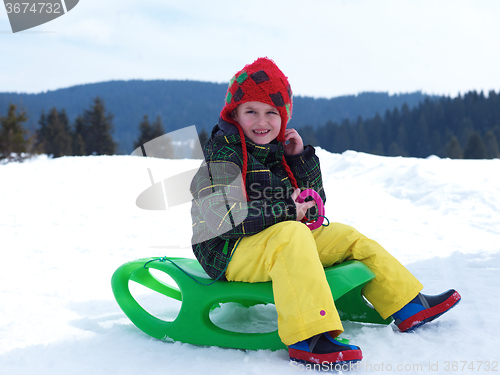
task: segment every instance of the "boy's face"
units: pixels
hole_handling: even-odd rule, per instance
[[[277,109],[269,104],[254,101],[256,102],[247,102],[242,104],[237,107],[234,114],[234,118],[240,125],[246,137],[257,144],[266,144],[277,138],[281,128],[281,118]]]

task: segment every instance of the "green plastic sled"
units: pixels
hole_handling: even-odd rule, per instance
[[[177,341],[196,345],[255,350],[262,349],[276,350],[286,348],[279,338],[277,331],[262,333],[244,333],[229,331],[216,326],[210,319],[209,313],[221,303],[236,302],[248,307],[257,304],[274,304],[271,282],[253,283],[218,281],[209,286],[202,285],[194,280],[207,284],[212,281],[195,259],[177,258],[145,258],[126,263],[116,270],[112,278],[112,289],[118,304],[130,320],[145,333],[160,340]],[[361,294],[362,287],[375,277],[374,273],[359,261],[350,261],[324,269],[337,307],[342,320],[384,324],[390,324],[391,318],[383,320],[375,310],[367,304]],[[148,313],[132,296],[129,289],[130,279],[152,290],[182,302],[178,316],[172,321],[164,321]],[[166,284],[151,273],[149,269],[154,269],[167,273],[179,287]]]

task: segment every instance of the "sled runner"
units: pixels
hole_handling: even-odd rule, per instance
[[[220,281],[213,282],[195,259],[179,258],[145,258],[126,263],[116,270],[112,278],[112,289],[118,304],[130,320],[140,329],[147,334],[158,339],[172,341],[179,341],[190,344],[254,350],[263,349],[276,350],[286,348],[279,338],[277,331],[264,333],[244,333],[229,331],[216,326],[209,317],[209,312],[223,303],[234,302],[239,303],[247,307],[258,304],[274,304],[271,282],[255,283]],[[361,294],[362,287],[376,276],[365,265],[358,261],[349,261],[338,265],[325,269],[335,302],[342,320],[384,324],[389,324],[393,319],[383,320],[377,312],[366,303]],[[146,311],[132,296],[129,289],[130,279],[154,291],[182,302],[181,308],[175,320],[167,321],[157,318]],[[151,268],[168,274],[178,286],[170,285],[160,280],[151,273]],[[214,282],[209,286],[205,285]]]

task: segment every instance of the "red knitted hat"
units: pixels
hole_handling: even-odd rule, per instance
[[[265,58],[259,58],[251,64],[246,65],[243,69],[234,75],[230,82],[226,96],[225,105],[221,112],[221,117],[225,121],[238,126],[237,122],[232,117],[232,112],[241,104],[248,102],[256,101],[268,104],[274,106],[279,112],[281,119],[281,130],[276,140],[283,142],[286,126],[292,115],[292,93],[290,85],[287,78],[272,60]]]
[[[292,93],[290,85],[287,78],[272,60],[267,58],[259,58],[251,64],[246,65],[243,69],[236,73],[230,81],[226,96],[225,103],[220,115],[223,120],[237,126],[240,135],[242,148],[244,156],[243,160],[242,175],[245,187],[246,182],[247,162],[248,158],[244,133],[242,128],[232,116],[233,111],[240,105],[247,102],[257,101],[274,106],[279,112],[281,119],[281,128],[276,140],[280,142],[285,142],[285,132],[287,124],[291,118],[292,114]],[[297,183],[283,155],[282,163],[293,186],[297,189]]]

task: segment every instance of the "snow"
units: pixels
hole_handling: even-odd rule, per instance
[[[0,237],[1,241],[0,304],[0,374],[35,374],[39,375],[94,374],[285,374],[307,372],[310,368],[290,363],[286,351],[246,351],[163,342],[149,337],[136,328],[120,310],[111,293],[110,279],[115,269],[127,261],[152,256],[172,256],[193,257],[189,247],[191,231],[189,203],[163,211],[145,211],[135,206],[135,198],[151,184],[147,168],[151,169],[155,181],[198,167],[200,160],[169,160],[124,156],[67,157],[52,159],[42,155],[24,162],[0,165]],[[425,286],[424,293],[433,294],[455,287],[463,297],[460,304],[439,319],[410,334],[395,332],[393,327],[346,322],[343,337],[362,348],[364,359],[356,373],[417,373],[448,374],[454,372],[492,373],[499,370],[499,348],[500,227],[500,160],[453,160],[430,157],[426,159],[381,157],[349,151],[342,154],[332,154],[320,149],[317,153],[321,160],[327,197],[326,214],[329,220],[347,223],[379,242],[400,260]],[[225,305],[214,313],[214,320],[243,331],[255,326],[274,329],[276,316],[272,306],[256,306],[243,311],[237,306]],[[180,303],[163,297],[161,308],[174,317]],[[137,297],[157,308],[156,296],[137,288]]]

